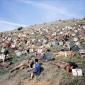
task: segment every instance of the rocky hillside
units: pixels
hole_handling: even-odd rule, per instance
[[[61,20],[49,23],[47,23],[36,25],[31,26],[23,28],[24,27],[20,27],[14,30],[13,31],[0,33],[0,85],[44,85],[42,84],[49,85],[85,85],[85,21],[84,19],[78,20],[80,19],[74,19],[72,20]],[[29,60],[35,60],[33,59],[38,58],[39,60],[39,64],[40,62],[43,69],[41,73],[41,75],[36,78],[33,78],[31,81],[30,78],[30,73],[26,70],[28,70],[29,66],[27,65]],[[80,69],[79,73],[75,74],[74,72],[74,75],[72,69],[66,65],[70,63],[72,64],[72,67],[75,63],[77,66],[78,67],[74,69]],[[71,69],[71,72],[68,70]],[[81,75],[80,72],[80,71],[82,71]],[[44,57],[45,54],[45,59]]]

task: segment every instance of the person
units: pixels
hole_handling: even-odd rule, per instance
[[[33,72],[31,74],[31,78],[32,80],[34,76],[39,76],[41,73],[41,66],[38,62],[38,58],[37,60],[36,58],[33,66]]]

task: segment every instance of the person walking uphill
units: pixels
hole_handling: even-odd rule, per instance
[[[38,62],[38,58],[37,60],[36,58],[33,66],[33,72],[31,74],[31,78],[32,80],[34,76],[39,76],[41,73],[41,66]]]

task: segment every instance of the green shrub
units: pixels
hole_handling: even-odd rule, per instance
[[[15,56],[13,56],[12,61],[11,60],[12,64],[15,64],[17,61],[17,57]]]

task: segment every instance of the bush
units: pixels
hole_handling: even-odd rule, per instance
[[[24,27],[19,27],[18,30],[22,30],[23,28]]]
[[[0,70],[0,76],[1,76],[7,73],[7,70],[2,68]]]
[[[85,17],[82,19],[85,20]]]
[[[12,64],[16,64],[17,60],[17,58],[18,57],[14,56],[11,62]]]

